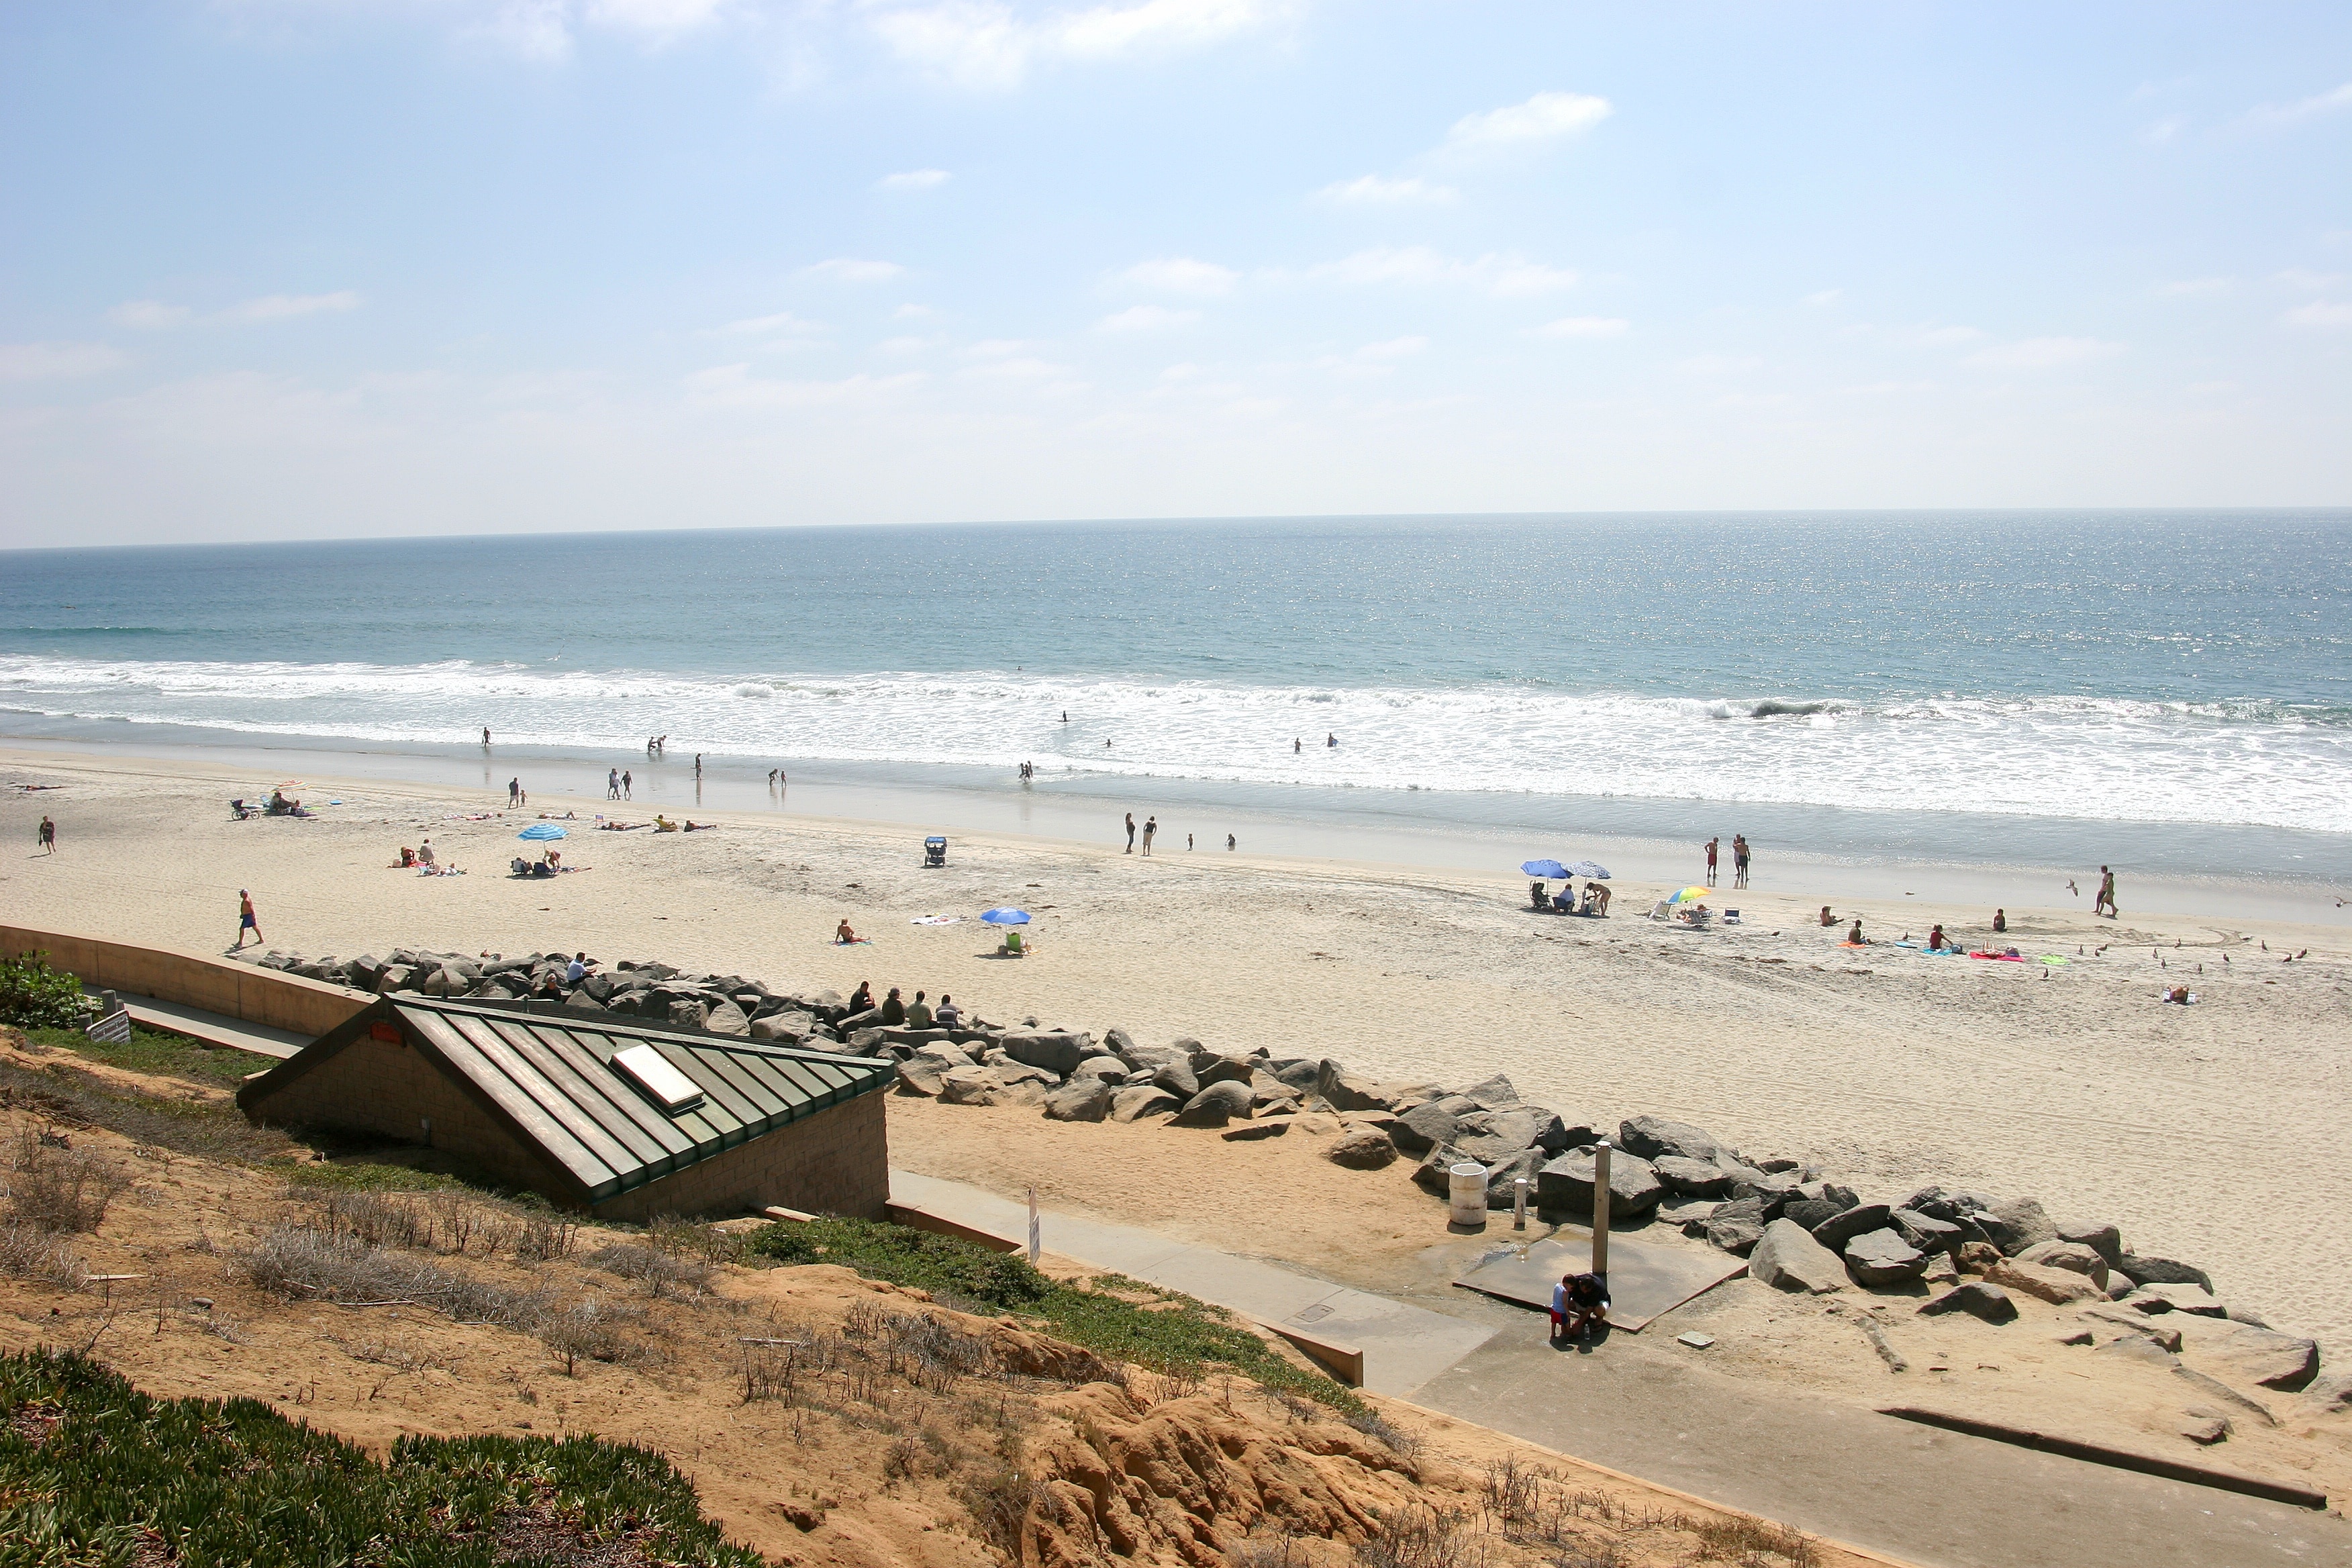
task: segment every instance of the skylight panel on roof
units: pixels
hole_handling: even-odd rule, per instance
[[[613,1058],[613,1067],[670,1115],[676,1116],[700,1104],[704,1097],[701,1089],[651,1045],[638,1045],[618,1051]]]

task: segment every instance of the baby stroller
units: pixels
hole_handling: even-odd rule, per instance
[[[924,853],[923,865],[927,868],[941,868],[947,864],[947,841],[944,837],[933,836],[926,838],[924,842]]]

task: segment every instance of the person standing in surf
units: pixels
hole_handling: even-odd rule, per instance
[[[1710,887],[1717,886],[1718,871],[1718,838],[1711,837],[1705,847],[1706,868],[1706,884]]]
[[[1125,822],[1127,839],[1127,853],[1133,853],[1137,829],[1137,826],[1131,812],[1126,814]]]
[[[1148,818],[1143,829],[1142,839],[1142,854],[1146,857],[1151,856],[1153,844],[1158,829],[1156,815]]]
[[[1742,834],[1734,836],[1733,851],[1736,889],[1748,888],[1751,848]]]
[[[2119,910],[2116,902],[2116,879],[2111,868],[2102,865],[2102,878],[2094,906],[2095,917],[2103,913],[2111,919],[2119,918]]]

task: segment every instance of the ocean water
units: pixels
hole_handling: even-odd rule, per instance
[[[1057,786],[1227,792],[1308,812],[1409,809],[1418,818],[1680,830],[1679,803],[1741,805],[1825,852],[1860,852],[1940,816],[1982,839],[2091,822],[2189,848],[2173,869],[2333,876],[2352,822],[2352,513],[2063,513],[1372,519],[790,530],[8,552],[0,556],[0,730],[18,736],[434,751],[474,746],[487,725],[501,746],[626,762],[656,733],[717,769],[833,768],[843,776],[1002,781],[1024,759]]]

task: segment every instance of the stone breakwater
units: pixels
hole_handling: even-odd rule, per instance
[[[1188,1037],[1147,1047],[1118,1027],[1093,1032],[970,1018],[956,1030],[884,1025],[878,1006],[854,1012],[836,992],[789,993],[739,975],[694,974],[651,961],[627,960],[568,981],[569,953],[464,955],[399,947],[386,956],[310,960],[272,950],[248,959],[260,966],[383,994],[413,993],[579,1012],[583,1025],[611,1014],[671,1029],[797,1045],[897,1062],[896,1092],[953,1105],[1030,1105],[1061,1121],[1160,1121],[1171,1130],[1209,1130],[1234,1142],[1301,1133],[1328,1137],[1322,1156],[1343,1167],[1374,1171],[1409,1161],[1413,1182],[1443,1196],[1458,1164],[1484,1167],[1490,1205],[1511,1205],[1523,1178],[1531,1205],[1544,1220],[1590,1219],[1596,1208],[1597,1145],[1613,1142],[1606,1200],[1612,1226],[1667,1226],[1748,1260],[1750,1276],[1780,1289],[1819,1294],[1846,1289],[1927,1297],[1921,1313],[1964,1311],[1996,1324],[2019,1316],[2012,1292],[2059,1305],[2089,1304],[2150,1355],[2177,1354],[2183,1338],[2168,1317],[2209,1321],[2200,1338],[2223,1333],[2248,1382],[2339,1405],[2352,1400],[2352,1380],[2338,1373],[2323,1381],[2315,1341],[2273,1331],[2258,1313],[2218,1298],[2207,1272],[2189,1262],[2130,1251],[2115,1224],[2052,1215],[2040,1201],[1927,1186],[1900,1200],[1867,1201],[1825,1171],[1795,1159],[1748,1153],[1694,1126],[1647,1114],[1614,1121],[1528,1103],[1501,1074],[1465,1087],[1377,1080],[1334,1059],[1225,1054]]]

